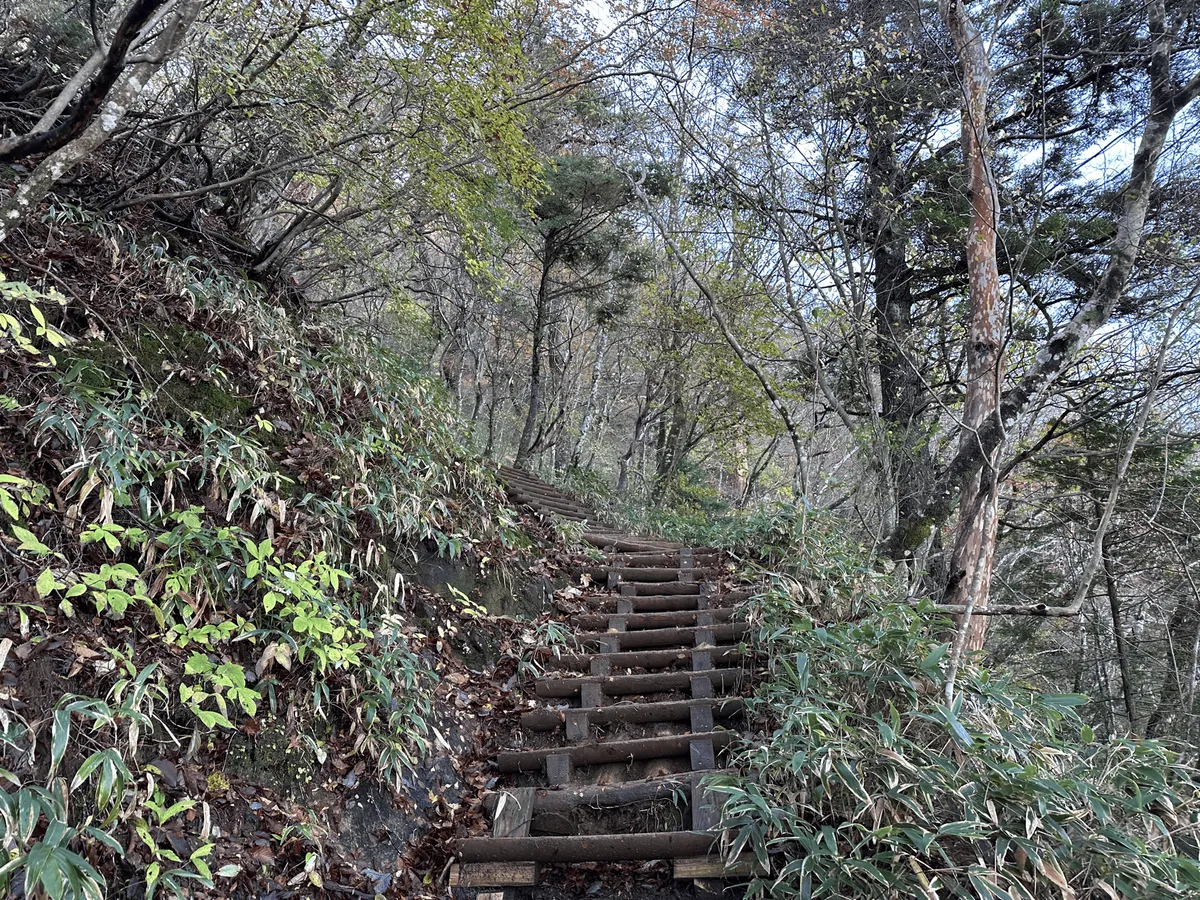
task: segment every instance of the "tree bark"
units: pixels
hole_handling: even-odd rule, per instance
[[[514,463],[517,468],[528,469],[530,457],[534,448],[538,418],[540,414],[542,387],[542,375],[541,360],[550,300],[550,278],[557,254],[557,244],[554,233],[550,232],[544,240],[543,263],[535,303],[531,353],[529,397],[525,420],[519,441]]]
[[[110,83],[94,118],[71,140],[62,143],[41,162],[7,199],[0,210],[0,243],[4,242],[61,178],[104,143],[119,127],[126,113],[140,97],[147,84],[182,40],[198,15],[204,0],[181,0],[172,16],[147,51],[144,60],[124,68],[114,83]]]
[[[1003,372],[1003,344],[1008,315],[1002,298],[996,254],[996,233],[999,205],[990,159],[992,150],[987,125],[987,105],[992,73],[984,40],[960,0],[941,0],[940,6],[958,58],[962,88],[961,138],[971,212],[966,244],[970,310],[970,318],[966,349],[967,375],[961,442],[962,448],[978,444],[982,453],[981,464],[964,483],[946,593],[946,602],[966,605],[971,593],[974,607],[984,608],[988,603],[995,550],[997,516],[987,514],[987,507],[995,503],[993,479],[984,470],[994,470],[1001,442],[984,449],[978,435],[985,425],[997,421]],[[980,616],[969,623],[965,644],[966,651],[982,648],[988,619]]]
[[[894,533],[888,545],[893,556],[903,559],[930,529],[945,520],[954,508],[955,501],[997,451],[1005,435],[1045,391],[1054,384],[1079,351],[1108,320],[1127,285],[1138,254],[1154,184],[1155,169],[1176,116],[1200,94],[1200,73],[1177,88],[1171,73],[1172,35],[1167,32],[1163,0],[1150,0],[1149,9],[1149,51],[1147,63],[1150,85],[1149,111],[1122,196],[1122,207],[1108,252],[1108,262],[1093,291],[1073,317],[1040,350],[1031,366],[1002,400],[998,415],[984,423],[970,441],[964,441],[950,463],[938,474],[937,489],[931,492],[916,515]]]
[[[165,55],[175,48],[177,27],[182,15],[186,15],[188,28],[198,12],[199,4],[181,0],[173,23],[169,23],[148,54],[150,60],[127,66],[129,51],[152,30],[162,10],[171,0],[133,0],[114,32],[101,61],[94,54],[68,83],[47,112],[31,132],[0,141],[0,163],[17,161],[33,155],[59,151],[78,141],[77,149],[87,146],[96,139],[97,131],[104,132],[100,144],[113,132],[131,102],[136,99],[149,76],[161,66]],[[106,120],[112,122],[112,128],[94,129],[93,125]],[[80,97],[67,109],[66,105],[80,89]]]
[[[908,263],[909,240],[899,216],[898,201],[907,188],[896,154],[896,126],[903,112],[888,96],[895,76],[888,63],[885,15],[895,7],[887,3],[868,3],[865,9],[868,53],[867,64],[876,78],[863,112],[867,139],[867,212],[872,240],[874,311],[882,417],[888,435],[883,452],[894,454],[894,521],[899,529],[920,512],[921,499],[931,490],[934,475],[928,428],[921,423],[926,403],[926,387],[913,357],[912,340],[914,298],[912,291],[913,268]]]

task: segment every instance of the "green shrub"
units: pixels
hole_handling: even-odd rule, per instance
[[[1083,697],[1042,693],[990,674],[969,661],[959,673],[959,693],[951,705],[943,703],[947,623],[930,608],[911,607],[888,576],[871,571],[865,555],[839,536],[834,524],[813,521],[793,560],[817,579],[816,585],[782,576],[750,608],[767,661],[767,677],[751,707],[762,732],[736,755],[737,774],[711,780],[726,797],[723,816],[730,831],[729,854],[747,851],[772,868],[749,885],[749,896],[891,898],[1154,898],[1200,896],[1200,779],[1164,743],[1126,739],[1098,741],[1075,712]],[[829,625],[811,621],[814,601],[828,613]]]

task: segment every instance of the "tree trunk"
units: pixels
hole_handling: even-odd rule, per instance
[[[966,348],[967,380],[963,416],[962,445],[978,443],[981,427],[997,420],[1003,371],[1003,343],[1007,316],[1001,293],[996,254],[998,199],[990,163],[991,146],[987,128],[987,101],[992,74],[984,40],[967,13],[962,0],[941,0],[940,5],[958,58],[963,91],[961,138],[971,212],[966,247],[969,286],[970,318]],[[987,514],[985,507],[994,502],[994,475],[985,474],[985,470],[994,470],[999,443],[984,453],[981,467],[967,480],[961,497],[946,602],[966,605],[971,592],[975,608],[987,607],[996,542],[996,516]],[[988,618],[980,617],[967,624],[966,651],[982,648]]]
[[[595,360],[593,366],[589,390],[579,432],[570,457],[570,465],[578,468],[585,442],[597,416],[598,407],[597,403],[600,385],[609,338],[607,331],[601,331]]]
[[[552,231],[545,239],[542,269],[536,297],[536,305],[533,326],[530,372],[529,401],[514,463],[517,468],[528,469],[530,456],[534,448],[538,418],[540,413],[542,386],[541,356],[545,333],[549,302],[550,277],[556,255],[554,235]]]
[[[1124,628],[1121,605],[1111,558],[1106,539],[1103,543],[1102,562],[1113,629],[1119,669],[1121,677],[1121,692],[1130,732],[1135,733],[1137,729],[1137,715],[1132,693],[1134,688],[1130,651]]]
[[[886,427],[887,446],[880,451],[893,454],[895,505],[893,522],[899,529],[920,512],[922,498],[930,491],[934,476],[928,428],[921,423],[926,401],[924,381],[912,354],[913,295],[912,288],[913,271],[907,260],[909,242],[899,215],[899,199],[907,188],[896,154],[896,123],[901,120],[902,109],[888,97],[894,77],[887,59],[888,38],[884,17],[895,8],[890,3],[868,3],[866,9],[868,65],[876,79],[863,113],[868,145],[867,174],[868,211],[873,261],[874,320],[876,336],[882,419]]]
[[[170,20],[150,46],[146,47],[141,61],[128,65],[107,93],[90,123],[70,141],[59,146],[45,158],[17,188],[0,209],[0,243],[4,242],[64,175],[98,148],[117,130],[129,109],[137,102],[148,83],[179,44],[196,19],[204,0],[181,0]]]
[[[1122,206],[1108,250],[1108,262],[1089,298],[1037,353],[1036,358],[1012,390],[1005,395],[997,416],[984,424],[975,440],[963,441],[957,454],[938,476],[936,489],[927,496],[920,513],[894,534],[889,542],[892,555],[901,557],[914,538],[944,520],[951,513],[957,496],[966,491],[999,447],[1007,430],[1053,385],[1081,349],[1110,318],[1127,285],[1138,255],[1154,185],[1156,166],[1176,117],[1200,94],[1200,72],[1178,86],[1171,70],[1174,35],[1168,31],[1163,0],[1150,0],[1146,5],[1148,12],[1147,70],[1150,86],[1148,112],[1126,184],[1120,194]],[[961,13],[961,4],[953,0],[942,0],[944,15],[950,4]]]

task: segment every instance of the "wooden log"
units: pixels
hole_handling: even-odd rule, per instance
[[[584,685],[596,684],[604,696],[659,693],[675,690],[685,690],[691,688],[693,678],[704,676],[688,671],[624,675],[602,677],[591,677],[538,679],[535,685],[536,694],[541,697],[556,698],[572,697],[579,693]],[[738,686],[743,677],[741,669],[726,668],[709,670],[704,674],[711,678],[713,687],[718,690],[732,690]]]
[[[620,598],[629,601],[629,609],[625,612],[654,612],[698,609],[697,605],[700,594],[680,594],[671,595],[640,597],[635,595],[618,598],[600,596],[588,598],[588,605],[592,608],[608,613],[621,613]]]
[[[688,858],[708,855],[720,836],[709,833],[683,832],[660,832],[636,834],[614,834],[583,836],[547,836],[500,840],[488,838],[469,838],[460,840],[456,846],[463,862],[496,862],[529,861],[547,863],[588,862]]]
[[[680,649],[652,650],[589,654],[572,654],[546,658],[546,665],[572,671],[590,671],[596,660],[606,662],[610,668],[667,668],[680,665],[692,666],[693,655],[697,652],[693,647]],[[736,647],[727,647],[714,651],[702,651],[711,653],[711,663],[718,665],[734,665],[742,660],[743,653]]]
[[[707,773],[686,772],[613,784],[597,784],[573,786],[550,790],[538,790],[533,802],[534,817],[544,814],[565,815],[582,808],[605,809],[661,799],[674,798],[686,804],[689,800],[689,787],[694,774],[717,774],[730,770],[714,769]],[[500,791],[484,795],[483,806],[488,813],[496,806]]]
[[[729,608],[708,610],[684,610],[638,613],[629,614],[624,616],[626,630],[634,630],[703,624],[697,620],[708,615],[712,616],[712,622],[727,622],[731,620],[733,611]],[[610,617],[603,614],[580,614],[570,618],[571,623],[581,628],[592,629],[603,629],[608,627]]]
[[[629,551],[671,549],[672,545],[666,542],[653,542],[635,539],[630,536],[618,533],[594,530],[584,531],[582,539],[586,542],[598,548],[603,549],[613,548],[620,552]]]
[[[629,650],[653,647],[690,646],[694,643],[695,626],[673,628],[647,629],[622,633],[619,637],[620,650]],[[742,622],[712,626],[714,643],[738,641],[749,632],[749,624]],[[583,645],[592,645],[606,642],[615,636],[607,632],[579,633],[575,638]]]
[[[702,585],[697,583],[673,582],[642,582],[625,580],[622,585],[623,589],[629,588],[628,594],[637,597],[668,596],[695,596],[700,594]]]
[[[735,860],[728,861],[717,854],[701,857],[675,859],[673,863],[673,874],[675,879],[698,879],[732,877],[745,877],[753,874],[764,875],[768,874],[770,869],[759,864],[753,854],[742,854]]]
[[[683,567],[684,551],[680,551],[676,553],[657,553],[649,552],[620,554],[610,560],[610,564],[631,568],[662,567]],[[719,556],[715,553],[693,555],[694,566],[713,566],[718,562]]]
[[[503,751],[497,754],[497,769],[503,773],[540,770],[548,759],[567,756],[571,765],[598,765],[636,760],[688,756],[693,753],[692,744],[698,740],[697,735],[681,734],[619,741],[593,742],[566,747],[518,751]],[[730,744],[736,734],[731,731],[721,729],[705,734],[702,739],[706,746],[710,741],[713,752]],[[711,762],[701,768],[710,769],[715,767]]]
[[[741,714],[745,709],[745,703],[740,697],[697,700],[666,701],[647,703],[636,703],[624,702],[602,707],[588,708],[588,720],[592,725],[601,726],[624,723],[633,724],[662,723],[676,721],[690,721],[691,711],[695,706],[703,704],[711,708],[713,716],[718,719],[725,719]],[[568,710],[540,708],[521,714],[521,726],[532,731],[550,731],[565,723]]]
[[[448,879],[450,887],[482,887],[535,886],[538,882],[539,864],[535,862],[489,862],[481,863],[455,864],[451,866]],[[479,894],[476,900],[481,900],[491,895]]]

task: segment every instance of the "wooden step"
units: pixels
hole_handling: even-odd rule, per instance
[[[685,627],[650,629],[623,632],[578,633],[575,639],[583,646],[596,645],[605,646],[615,642],[619,646],[607,652],[614,652],[655,647],[695,647],[695,636],[698,631],[711,631],[714,644],[734,642],[749,634],[749,624],[742,622],[715,625],[710,628]]]
[[[691,795],[687,790],[694,775],[718,774],[730,771],[726,769],[714,769],[706,772],[686,772],[610,784],[595,784],[549,789],[537,789],[533,799],[533,815],[546,814],[566,814],[583,807],[599,809],[617,807],[640,802],[676,797],[685,805]],[[487,794],[483,799],[484,808],[490,815],[504,792],[498,791]]]
[[[522,727],[535,731],[550,731],[565,723],[568,710],[576,714],[585,713],[590,724],[600,726],[623,723],[634,724],[663,723],[677,721],[690,721],[695,708],[710,708],[714,719],[727,719],[741,714],[745,709],[745,701],[739,697],[729,697],[641,703],[622,701],[612,705],[584,709],[576,708],[569,710],[565,708],[553,709],[544,708],[531,710],[522,714],[520,720]]]
[[[571,617],[569,621],[580,628],[613,630],[614,620],[623,621],[624,629],[629,631],[677,626],[716,624],[730,622],[734,610],[727,608],[701,609],[607,615],[603,614],[582,614]],[[618,625],[616,630],[622,630]]]
[[[639,597],[637,596],[618,598],[607,596],[597,596],[586,598],[589,606],[605,612],[610,615],[619,613],[623,609],[622,600],[629,600],[630,612],[660,612],[698,609],[699,593]]]
[[[619,554],[613,557],[608,561],[610,565],[628,568],[640,568],[661,567],[676,568],[681,567],[681,558],[679,553],[635,553],[631,554]],[[715,553],[693,555],[694,566],[711,566],[717,563],[719,556]]]
[[[503,773],[541,770],[548,756],[566,755],[573,765],[601,765],[610,763],[683,756],[690,755],[692,742],[698,740],[712,741],[715,749],[720,749],[731,743],[735,736],[734,732],[718,729],[701,735],[691,734],[659,736],[650,738],[578,744],[562,747],[517,751],[502,751],[497,756],[497,769]]]
[[[681,546],[672,542],[638,539],[626,534],[598,528],[585,532],[582,537],[587,542],[601,549],[614,548],[619,552],[635,551],[676,550]]]
[[[686,831],[633,834],[612,834],[581,836],[547,836],[503,839],[483,838],[468,838],[457,841],[458,856],[466,863],[523,861],[546,863],[589,862],[608,862],[636,860],[691,858],[708,855],[719,838],[718,834]]]
[[[621,651],[613,653],[571,654],[558,656],[546,655],[545,666],[568,670],[589,672],[600,663],[613,670],[630,668],[663,669],[681,665],[691,668],[694,648],[633,651]],[[735,646],[709,651],[712,665],[736,665],[742,661],[743,653]]]
[[[666,594],[661,596],[628,596],[628,598],[616,598],[616,596],[590,596],[586,598],[588,606],[612,616],[625,609],[622,600],[629,600],[629,612],[676,612],[680,610],[699,610],[700,594]],[[709,598],[708,606],[717,606],[711,601],[716,598]]]
[[[668,672],[638,675],[596,676],[573,678],[556,678],[538,679],[535,686],[536,694],[541,697],[554,698],[566,698],[578,695],[585,684],[596,684],[603,696],[638,695],[690,689],[694,678],[708,677],[711,681],[713,689],[722,691],[736,689],[745,675],[740,669],[724,668],[707,670],[703,672]]]
[[[698,582],[637,582],[623,581],[620,586],[622,596],[646,597],[651,596],[679,596],[683,595],[698,596],[701,592],[702,585]]]

